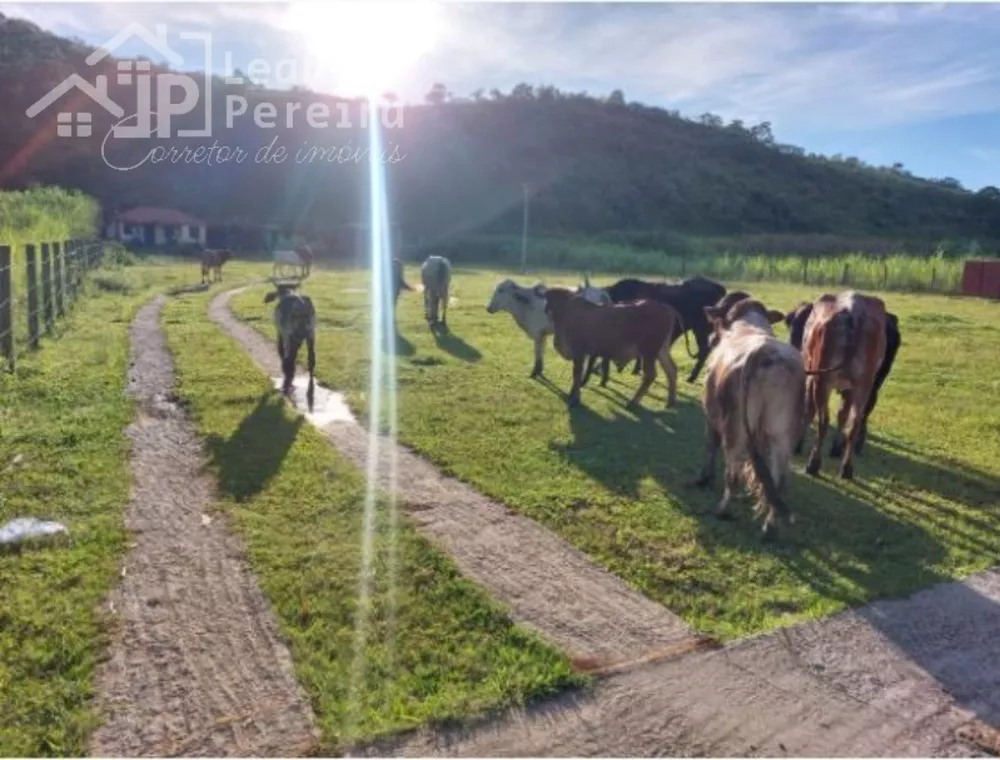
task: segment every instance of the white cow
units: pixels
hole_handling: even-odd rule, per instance
[[[431,255],[425,260],[421,267],[421,273],[425,310],[425,315],[432,328],[438,323],[446,329],[446,314],[449,297],[449,292],[451,276],[451,263],[446,257]],[[439,306],[441,311],[440,322],[438,318],[438,312]]]
[[[490,302],[486,309],[491,314],[501,311],[509,311],[517,325],[533,340],[535,360],[530,377],[534,378],[543,374],[543,360],[547,336],[554,332],[554,327],[549,316],[545,311],[546,301],[545,297],[546,286],[540,282],[529,288],[521,286],[509,278],[497,285]],[[591,286],[586,278],[584,286],[576,288],[576,292],[588,300],[600,305],[610,303],[610,299],[602,289]]]

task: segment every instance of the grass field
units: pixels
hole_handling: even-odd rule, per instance
[[[555,388],[528,379],[532,358],[531,344],[507,314],[487,315],[485,305],[502,273],[458,268],[455,273],[449,335],[435,340],[423,320],[420,293],[404,293],[400,299],[399,381],[400,437],[445,470],[556,531],[596,560],[703,631],[725,638],[762,632],[795,621],[818,617],[876,597],[904,594],[931,583],[986,568],[1000,557],[1000,412],[1000,383],[991,369],[1000,335],[998,304],[936,296],[886,294],[890,309],[899,315],[904,343],[871,422],[868,448],[856,465],[856,481],[843,484],[828,457],[819,480],[801,475],[804,458],[798,459],[789,498],[800,519],[775,546],[762,545],[747,503],[735,523],[720,522],[706,514],[720,494],[686,487],[701,464],[704,442],[703,418],[698,401],[702,387],[681,383],[681,406],[665,411],[662,374],[637,416],[622,409],[638,382],[625,372],[600,391],[593,382],[583,393],[584,408],[569,413],[560,394],[570,386],[570,365],[548,348],[546,371]],[[319,312],[318,373],[324,383],[348,390],[353,410],[363,415],[369,378],[367,273],[316,272],[303,290],[314,298]],[[819,294],[819,289],[770,283],[742,285],[782,311]],[[270,314],[259,286],[234,299],[237,314],[271,336]],[[673,350],[683,376],[692,363],[680,344]],[[545,275],[546,282],[576,285],[575,275]],[[408,267],[409,282],[419,282],[415,266]]]
[[[158,287],[183,280],[187,273],[167,266],[99,273],[115,286],[113,292],[88,283],[87,291],[57,328],[58,340],[43,339],[40,351],[20,356],[17,376],[0,371],[0,524],[20,515],[64,521],[70,536],[55,546],[22,551],[0,550],[0,756],[82,755],[92,723],[88,704],[93,669],[104,645],[104,629],[96,608],[118,577],[118,565],[127,544],[122,519],[129,492],[128,444],[122,430],[132,418],[132,403],[124,393],[128,355],[128,324],[137,307]]]
[[[220,485],[219,508],[231,512],[248,544],[254,570],[277,613],[290,646],[298,677],[310,696],[324,733],[323,754],[342,751],[346,741],[372,738],[434,720],[455,719],[490,708],[518,704],[582,680],[573,674],[567,658],[517,626],[477,587],[460,577],[451,561],[420,538],[405,519],[397,536],[395,588],[391,589],[389,569],[391,540],[385,503],[380,506],[375,545],[376,587],[372,610],[372,632],[364,653],[367,680],[359,695],[350,693],[355,613],[358,602],[365,479],[317,431],[293,415],[243,350],[205,317],[208,294],[170,301],[164,315],[164,326],[179,369],[179,394],[187,401],[207,442]]]

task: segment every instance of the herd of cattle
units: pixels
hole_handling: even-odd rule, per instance
[[[642,382],[627,406],[635,409],[655,380],[658,363],[667,376],[667,407],[677,404],[677,368],[670,349],[681,336],[695,364],[687,380],[691,384],[707,366],[702,404],[706,419],[706,458],[696,485],[706,487],[713,483],[719,449],[724,453],[724,489],[714,514],[726,516],[733,489],[743,480],[756,498],[756,512],[763,517],[763,535],[772,536],[779,522],[794,520],[784,495],[792,458],[801,451],[806,433],[815,418],[818,430],[808,457],[806,473],[818,475],[829,424],[829,399],[835,390],[842,396],[829,455],[841,458],[840,476],[852,479],[854,454],[864,447],[869,419],[902,341],[897,317],[887,311],[883,299],[853,291],[822,295],[785,313],[770,308],[746,291],[728,291],[721,283],[699,275],[673,284],[625,278],[604,289],[591,284],[588,278],[575,288],[519,285],[509,278],[498,284],[486,309],[491,315],[506,310],[535,346],[531,378],[543,375],[545,345],[550,334],[557,353],[574,365],[568,402],[571,407],[580,404],[580,393],[601,361],[601,386],[607,385],[612,362],[619,373],[634,359],[633,374],[642,374]],[[313,407],[316,313],[310,297],[296,293],[297,284],[283,283],[265,297],[265,302],[276,300],[274,319],[284,378],[283,392],[290,393],[299,347],[307,343],[309,380],[307,395],[310,411]],[[447,257],[429,256],[421,266],[425,318],[432,327],[446,328],[452,269]],[[402,261],[392,259],[393,304],[403,290],[414,290],[405,281]],[[205,251],[202,259],[203,277],[226,262],[228,251]],[[789,330],[789,342],[777,339],[772,326],[783,321]],[[692,353],[687,332],[693,336],[698,352]]]
[[[658,363],[667,375],[667,407],[676,405],[677,369],[669,351],[680,336],[695,364],[687,380],[694,383],[702,369],[708,367],[702,402],[706,420],[706,458],[696,485],[706,487],[713,483],[719,449],[724,453],[725,483],[715,514],[726,517],[733,490],[742,480],[755,496],[765,538],[773,535],[779,521],[794,521],[784,494],[793,455],[800,453],[808,427],[817,419],[817,434],[808,457],[806,473],[818,475],[829,424],[829,399],[835,390],[842,398],[829,455],[841,458],[840,476],[852,479],[854,455],[864,447],[868,422],[901,343],[898,318],[887,311],[883,299],[853,291],[822,295],[811,303],[802,303],[787,313],[771,309],[747,291],[728,292],[722,284],[698,275],[675,284],[625,278],[604,289],[590,284],[588,277],[574,289],[537,284],[528,288],[508,279],[498,284],[486,309],[491,314],[506,311],[534,344],[533,378],[542,375],[545,344],[551,334],[556,351],[573,365],[573,379],[568,398],[570,407],[580,404],[580,393],[601,360],[601,386],[606,385],[612,361],[619,372],[635,359],[634,374],[643,374],[641,384],[627,406],[635,409],[654,381]],[[426,319],[432,326],[437,322],[438,304],[447,305],[451,268],[446,258],[431,256],[421,265]],[[394,260],[394,298],[409,287],[402,276],[402,262]],[[772,325],[784,321],[790,334],[788,343],[777,338]],[[691,331],[698,350],[693,354],[686,334]]]

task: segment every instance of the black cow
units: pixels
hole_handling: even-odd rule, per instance
[[[886,312],[886,346],[883,360],[876,374],[862,422],[862,426],[854,450],[860,454],[866,440],[869,416],[876,406],[879,391],[889,374],[901,343],[901,335],[896,314]],[[802,303],[786,315],[785,322],[790,332],[789,342],[801,351],[803,341],[805,326],[813,310],[813,303]],[[836,436],[831,444],[830,453],[832,457],[841,457],[843,442],[841,436]],[[849,403],[850,390],[840,391],[843,404]]]
[[[623,303],[643,298],[654,299],[672,306],[681,316],[682,323],[670,340],[674,340],[688,330],[693,331],[698,347],[695,365],[687,379],[688,383],[693,383],[702,369],[710,351],[709,341],[712,331],[704,311],[705,307],[716,305],[726,294],[726,288],[722,284],[699,275],[675,284],[650,282],[633,278],[622,279],[605,289],[613,303]],[[601,385],[607,385],[610,363],[604,358]],[[597,357],[591,357],[585,375],[584,383],[593,371]],[[641,370],[641,360],[637,360],[632,374],[638,375]]]

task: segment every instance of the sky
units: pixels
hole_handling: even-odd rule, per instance
[[[770,121],[776,139],[818,153],[852,155],[877,165],[900,162],[919,176],[956,178],[971,189],[1000,184],[1000,3],[474,3],[379,0],[304,0],[300,2],[56,3],[0,3],[0,13],[26,18],[55,33],[100,46],[133,21],[151,30],[163,23],[169,45],[184,57],[183,69],[206,68],[202,44],[179,39],[183,32],[211,32],[211,70],[220,74],[239,68],[275,84],[301,83],[320,91],[349,95],[389,90],[409,101],[419,100],[438,81],[458,96],[496,87],[506,92],[519,82],[603,95],[620,88],[627,99],[676,110],[693,117],[708,111],[749,124]],[[133,39],[114,52],[164,59],[140,40]]]

